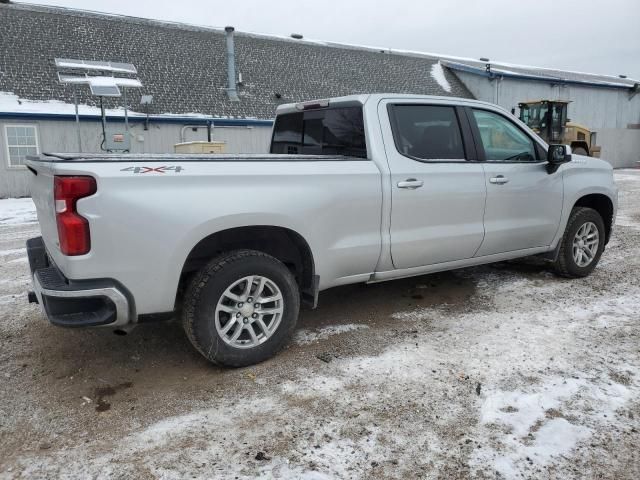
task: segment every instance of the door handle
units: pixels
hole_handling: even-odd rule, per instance
[[[398,188],[409,189],[416,189],[422,187],[424,183],[422,180],[418,180],[414,178],[410,178],[406,180],[398,182],[397,185]]]
[[[494,184],[498,184],[500,185],[508,183],[509,179],[505,177],[502,175],[498,175],[495,177],[490,178],[490,183]]]

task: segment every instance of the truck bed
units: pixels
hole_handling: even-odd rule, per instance
[[[119,282],[135,299],[135,315],[167,312],[174,309],[178,283],[187,257],[197,244],[216,232],[252,225],[286,228],[306,239],[318,265],[315,272],[328,282],[319,288],[328,288],[346,275],[370,273],[380,254],[380,226],[382,199],[380,170],[374,162],[357,157],[317,155],[153,154],[56,153],[29,158],[27,165],[32,174],[32,196],[36,206],[44,243],[52,261],[67,279],[73,281],[106,278]],[[60,250],[54,198],[54,180],[55,176],[90,176],[96,179],[97,193],[76,201],[77,212],[89,221],[91,248],[87,255],[65,256]]]

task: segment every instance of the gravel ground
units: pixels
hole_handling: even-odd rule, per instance
[[[0,216],[0,478],[299,478],[303,479],[436,478],[585,478],[640,479],[640,170],[617,171],[621,206],[613,238],[593,276],[579,280],[558,279],[538,260],[504,263],[373,285],[340,287],[321,294],[319,310],[303,312],[294,342],[276,358],[249,369],[223,370],[207,364],[189,345],[177,322],[140,326],[123,338],[108,331],[66,330],[50,326],[24,296],[30,285],[23,241],[39,232],[27,200],[15,201]]]

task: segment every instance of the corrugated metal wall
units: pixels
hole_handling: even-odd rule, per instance
[[[562,99],[571,101],[568,108],[568,116],[572,121],[583,125],[598,133],[597,142],[602,148],[601,157],[611,162],[616,168],[635,166],[640,159],[640,131],[637,127],[640,122],[640,95],[630,96],[627,90],[573,85],[552,85],[548,83],[507,78],[495,80],[467,72],[456,71],[456,75],[461,79],[478,100],[495,103],[509,110],[516,108],[516,115],[519,114],[518,103],[529,100],[548,99]],[[635,125],[636,128],[628,128]]]
[[[40,152],[78,152],[77,130],[75,122],[67,120],[10,120],[0,119],[0,198],[27,196],[29,173],[26,169],[9,167],[7,156],[7,148],[4,125],[36,125],[38,129]],[[206,127],[200,125],[194,129],[185,124],[150,123],[149,130],[145,131],[142,123],[130,123],[131,153],[173,153],[175,144],[182,141],[207,140]],[[271,126],[219,126],[212,129],[212,140],[226,142],[226,153],[266,153],[270,142]],[[100,123],[92,121],[80,121],[82,148],[82,152],[99,152],[102,136]],[[119,121],[116,126],[123,128],[123,122]],[[108,123],[108,127],[114,124]]]

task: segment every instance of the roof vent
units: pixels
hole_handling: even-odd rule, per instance
[[[619,78],[624,79],[628,78],[627,77],[627,75],[621,74],[620,73]]]
[[[479,60],[483,62],[489,62],[490,60],[490,59],[485,57],[481,57]]]
[[[291,38],[298,39],[303,39],[303,35],[301,34],[296,33],[292,33],[291,36]]]
[[[227,63],[228,84],[227,91],[228,96],[231,101],[239,101],[239,98],[237,94],[236,83],[235,55],[234,38],[234,27],[230,26],[225,27],[226,37]]]

